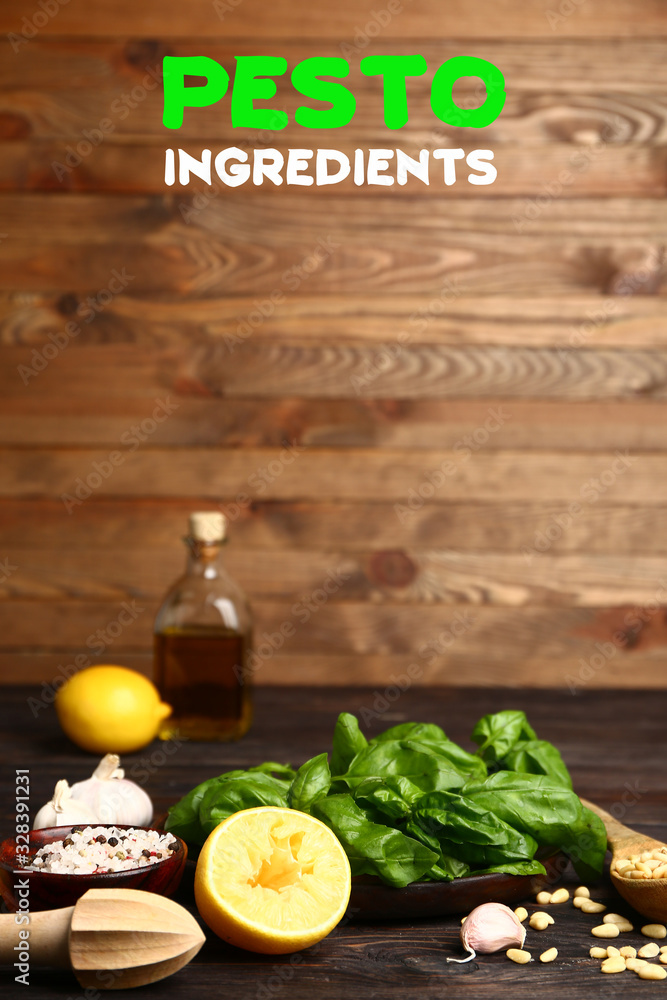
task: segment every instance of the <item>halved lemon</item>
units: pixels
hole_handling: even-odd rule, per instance
[[[195,897],[200,914],[212,930],[225,941],[251,951],[270,954],[283,954],[307,948],[324,938],[340,921],[346,911],[351,889],[350,865],[345,851],[333,832],[319,820],[297,810],[263,806],[240,811],[229,816],[210,834],[199,856],[195,878]]]

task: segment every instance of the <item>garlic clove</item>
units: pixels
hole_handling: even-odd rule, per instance
[[[526,929],[511,909],[502,903],[488,902],[473,909],[461,926],[460,935],[462,943],[469,954],[465,959],[448,958],[447,962],[466,962],[472,960],[477,953],[484,954],[491,953],[513,947],[522,948],[526,935]]]
[[[91,777],[72,786],[72,796],[75,800],[84,802],[95,811],[100,822],[111,825],[116,824],[147,827],[151,824],[153,817],[153,805],[149,796],[139,785],[125,778],[123,769],[119,767],[120,761],[116,754],[107,754],[99,763]]]
[[[99,823],[97,815],[85,802],[75,801],[72,797],[72,790],[67,781],[63,779],[57,782],[52,799],[38,811],[33,824],[33,829],[38,830],[58,826],[71,826],[81,824],[89,825]]]

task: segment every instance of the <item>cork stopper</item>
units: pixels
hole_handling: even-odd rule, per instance
[[[193,539],[200,542],[218,542],[224,540],[226,533],[226,519],[223,513],[218,511],[199,511],[191,514],[189,520],[190,534]]]

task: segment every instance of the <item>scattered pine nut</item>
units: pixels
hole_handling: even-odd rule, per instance
[[[611,973],[609,974],[624,972],[626,968],[625,960],[623,958],[614,956],[603,961],[601,965],[601,971],[604,973]]]
[[[641,959],[629,957],[625,959],[626,968],[632,971],[638,972],[640,968],[648,964],[648,963]]]
[[[641,933],[645,936],[660,939],[667,937],[667,929],[664,924],[655,923],[644,925],[641,929]]]
[[[557,948],[553,947],[543,952],[539,957],[541,962],[548,963],[554,961],[558,954]]]
[[[575,896],[573,899],[573,907],[580,909],[585,901],[591,902],[586,897],[580,896]]]
[[[568,901],[570,897],[569,892],[566,888],[562,887],[551,894],[549,902],[552,904],[559,904]]]
[[[528,912],[525,907],[521,906],[514,910],[515,915],[520,922],[525,921],[528,915]]]
[[[573,894],[574,898],[584,897],[585,898],[590,898],[590,890],[585,886],[580,886],[575,889]]]
[[[511,948],[506,952],[506,956],[512,961],[518,964],[526,964],[533,960],[530,952],[521,949]]]
[[[645,945],[639,949],[638,954],[639,958],[652,958],[657,956],[660,952],[659,946],[654,941]]]
[[[667,952],[667,946],[661,946],[660,948],[660,952],[662,953]]]
[[[612,913],[607,913],[603,918],[603,923],[609,923],[617,925],[620,933],[630,932],[634,930],[632,923],[624,917],[618,914]]]
[[[637,973],[640,978],[647,980],[661,980],[667,978],[667,970],[658,965],[647,964],[638,969]]]
[[[622,957],[627,958],[637,958],[637,951],[634,947],[630,946],[625,946],[620,949],[619,953]]]
[[[544,891],[539,891],[536,896],[536,902],[541,905],[551,902],[551,893]]]
[[[602,924],[592,928],[591,932],[593,936],[601,938],[616,938],[619,934],[618,925],[606,923],[608,924]]]
[[[590,899],[582,898],[579,907],[582,912],[590,914],[595,913],[601,913],[606,910],[606,906]]]
[[[661,952],[659,956],[659,961],[663,964],[667,964],[667,952]]]
[[[621,954],[620,950],[614,946],[609,945],[606,949],[606,953],[607,957],[619,957]]]
[[[597,946],[592,946],[589,951],[590,957],[600,959],[608,957],[607,949]]]
[[[544,931],[550,924],[546,914],[539,913],[535,913],[530,916],[529,926],[536,931]]]

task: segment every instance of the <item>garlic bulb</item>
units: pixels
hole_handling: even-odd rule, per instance
[[[109,825],[114,824],[137,826],[149,826],[153,817],[153,806],[150,798],[140,786],[124,777],[124,771],[119,766],[119,757],[114,754],[107,754],[100,762],[90,778],[72,785],[72,796],[74,800],[84,803],[93,810],[97,817],[98,822]]]
[[[97,816],[85,802],[73,800],[72,791],[67,781],[63,779],[56,784],[52,800],[41,808],[35,818],[33,825],[34,830],[58,826],[88,825],[97,823]]]
[[[465,959],[448,958],[447,962],[466,962],[476,958],[476,952],[484,954],[515,947],[522,948],[526,935],[525,928],[511,909],[502,903],[490,902],[481,905],[472,910],[461,926],[460,937],[465,948],[469,953]]]

